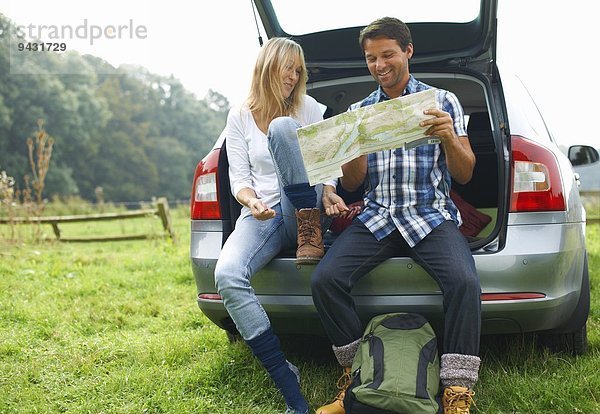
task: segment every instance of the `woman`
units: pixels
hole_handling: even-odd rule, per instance
[[[232,192],[243,208],[234,230],[223,246],[215,271],[216,286],[227,310],[241,335],[265,368],[285,399],[288,413],[308,413],[309,407],[300,390],[298,369],[286,360],[277,338],[272,331],[269,319],[250,286],[250,278],[282,250],[292,248],[298,241],[297,264],[317,263],[323,254],[320,213],[322,186],[310,187],[295,132],[298,127],[322,120],[321,110],[314,99],[306,95],[307,73],[302,49],[296,42],[285,38],[271,38],[260,50],[253,73],[250,92],[245,104],[229,112],[226,129],[226,146],[229,159],[229,174]]]

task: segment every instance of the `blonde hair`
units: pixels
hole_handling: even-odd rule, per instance
[[[303,102],[303,98],[306,93],[306,82],[308,77],[303,50],[299,44],[289,38],[271,38],[264,44],[259,53],[255,65],[252,78],[250,91],[246,102],[251,112],[259,119],[269,124],[275,117],[297,115]],[[290,63],[294,61],[297,56],[300,60],[301,70],[298,82],[288,98],[284,98],[283,92],[282,75]]]

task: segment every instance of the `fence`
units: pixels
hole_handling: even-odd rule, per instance
[[[50,224],[52,227],[57,240],[65,242],[85,242],[108,241],[135,240],[152,239],[158,237],[153,234],[146,234],[102,236],[80,237],[62,237],[59,224],[80,222],[97,221],[117,220],[146,217],[154,215],[160,217],[164,232],[163,236],[175,240],[175,235],[172,226],[168,202],[166,198],[159,198],[156,203],[156,209],[142,209],[116,213],[106,213],[79,215],[60,216],[0,218],[0,224]]]

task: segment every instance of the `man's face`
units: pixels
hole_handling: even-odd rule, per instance
[[[413,50],[412,44],[409,44],[404,52],[396,40],[383,37],[378,37],[373,39],[366,39],[364,42],[364,49],[365,57],[370,73],[387,94],[392,98],[400,96],[405,88],[409,78],[409,60],[412,56]]]

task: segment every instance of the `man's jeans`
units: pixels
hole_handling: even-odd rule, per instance
[[[364,329],[357,314],[351,291],[358,280],[388,258],[396,256],[409,256],[426,270],[438,283],[443,294],[443,304],[445,315],[443,353],[454,353],[467,355],[479,355],[481,299],[480,298],[480,286],[473,259],[466,240],[452,221],[446,221],[436,228],[424,239],[411,249],[397,230],[379,242],[360,220],[354,219],[352,223],[335,241],[313,273],[311,283],[314,302],[325,329],[334,346],[339,347],[350,344],[362,336]],[[402,275],[398,274],[398,283],[402,284]]]
[[[299,146],[297,142],[296,129],[300,125],[291,118],[283,117],[273,121],[269,128],[269,146],[272,154],[279,180],[281,197],[280,203],[272,207],[276,212],[275,218],[262,221],[256,219],[251,215],[240,216],[236,222],[235,228],[222,248],[215,270],[215,281],[217,289],[223,300],[226,308],[242,337],[246,340],[253,339],[268,329],[270,325],[267,315],[257,298],[250,282],[253,275],[265,266],[281,251],[295,248],[297,241],[297,225],[294,207],[284,193],[283,185],[295,184],[307,182],[306,175]],[[317,185],[316,189],[317,195],[317,207],[321,208],[322,185]]]

